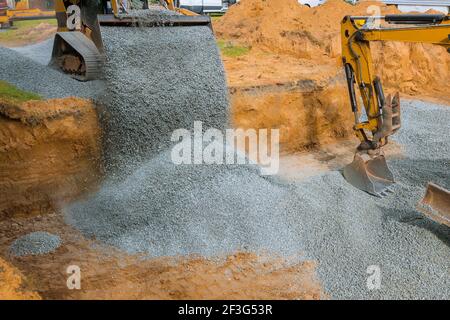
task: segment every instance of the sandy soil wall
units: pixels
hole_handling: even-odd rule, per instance
[[[93,186],[100,176],[100,145],[99,141],[100,133],[95,109],[91,101],[75,98],[67,98],[44,101],[31,101],[20,104],[3,101],[0,105],[0,217],[14,213],[37,214],[47,212],[62,202],[78,196]]]
[[[297,88],[292,88],[285,90],[258,90],[250,91],[238,90],[231,95],[231,101],[233,108],[233,122],[236,127],[248,129],[276,128],[280,130],[280,138],[281,150],[287,152],[295,152],[325,144],[347,137],[352,134],[352,114],[348,112],[340,112],[346,108],[346,88],[340,85],[336,85],[315,91],[306,92]]]

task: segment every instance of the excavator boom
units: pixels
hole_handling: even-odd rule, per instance
[[[377,41],[394,41],[428,43],[437,44],[450,49],[450,16],[442,15],[389,15],[380,17],[362,16],[348,16],[343,19],[341,27],[342,51],[343,63],[347,79],[350,96],[351,107],[355,117],[354,131],[361,142],[360,150],[377,150],[385,144],[387,137],[393,134],[400,128],[399,107],[399,101],[393,101],[385,98],[380,78],[374,74],[373,64],[370,46],[370,42]],[[355,86],[358,88],[367,120],[361,120],[361,108],[356,97],[357,93]],[[392,113],[392,119],[386,115],[384,107],[390,103],[395,107]],[[396,27],[379,27],[381,21],[398,26]]]

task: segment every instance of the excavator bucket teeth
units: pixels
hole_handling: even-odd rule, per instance
[[[355,187],[370,194],[381,197],[387,195],[387,192],[391,191],[390,186],[395,183],[393,175],[387,164],[384,154],[379,154],[375,157],[365,153],[356,153],[353,162],[348,165],[344,168],[344,178]]]
[[[450,191],[447,190],[433,183],[429,183],[424,197],[420,202],[417,207],[419,211],[423,213],[432,220],[450,227]]]

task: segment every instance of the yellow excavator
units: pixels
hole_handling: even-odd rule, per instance
[[[93,80],[101,78],[101,71],[105,58],[100,26],[130,27],[195,26],[211,26],[211,17],[199,15],[188,10],[176,7],[173,0],[161,0],[159,5],[178,14],[168,15],[162,19],[151,15],[145,18],[134,16],[128,13],[118,0],[103,1],[87,0],[55,0],[55,6],[56,16],[58,24],[58,31],[55,38],[50,65],[64,72],[81,81]],[[112,14],[98,11],[101,3],[103,8],[111,7]]]
[[[401,126],[401,110],[399,94],[385,96],[380,78],[374,74],[370,43],[374,41],[394,41],[436,44],[445,47],[450,54],[450,16],[442,14],[396,14],[383,16],[346,16],[343,20],[341,26],[342,56],[348,87],[351,107],[355,120],[353,130],[361,142],[355,154],[353,162],[344,168],[344,178],[354,186],[375,196],[385,196],[388,192],[392,192],[391,185],[395,183],[393,175],[386,162],[383,147],[388,143],[389,137],[399,130]],[[425,195],[417,207],[431,219],[450,226],[450,192],[430,182]],[[361,103],[366,115],[362,114]]]
[[[15,1],[14,8],[9,8],[7,0],[0,0],[0,29],[4,29],[9,28],[13,26],[14,21],[33,20],[49,19],[55,17],[55,12],[51,10],[42,10],[38,8],[31,8],[28,0],[21,0]]]

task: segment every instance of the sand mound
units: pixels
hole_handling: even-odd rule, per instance
[[[85,191],[98,179],[99,173],[98,161],[100,157],[99,131],[96,112],[92,103],[88,100],[76,98],[67,98],[44,101],[29,101],[22,104],[0,101],[0,192],[2,196],[0,202],[0,215],[16,212],[38,213],[44,212],[61,201],[73,198]]]
[[[293,55],[297,57],[318,60],[331,56],[336,57],[340,52],[339,44],[340,38],[335,36],[340,32],[340,22],[345,15],[351,14],[365,15],[370,5],[380,5],[376,1],[364,2],[356,6],[348,4],[341,0],[329,0],[324,5],[314,8],[310,8],[298,4],[297,0],[278,1],[274,0],[244,0],[232,8],[215,27],[218,36],[229,39],[235,39],[251,45],[251,46],[279,53]],[[382,6],[383,13],[394,10],[384,6]]]
[[[232,7],[229,11],[215,26],[216,34],[222,38],[229,39],[249,45],[256,51],[260,50],[302,58],[311,60],[318,64],[330,64],[330,59],[335,60],[336,68],[341,68],[340,59],[340,22],[345,15],[368,15],[369,6],[378,5],[382,14],[397,13],[396,8],[373,1],[364,1],[355,6],[348,4],[341,0],[329,0],[322,6],[311,8],[299,5],[296,0],[279,1],[275,0],[244,0],[238,4]],[[449,89],[450,77],[450,57],[444,48],[425,44],[387,43],[375,44],[373,55],[378,72],[384,80],[387,87],[391,89],[396,89],[409,94],[422,94],[427,95],[440,94],[445,96]]]

